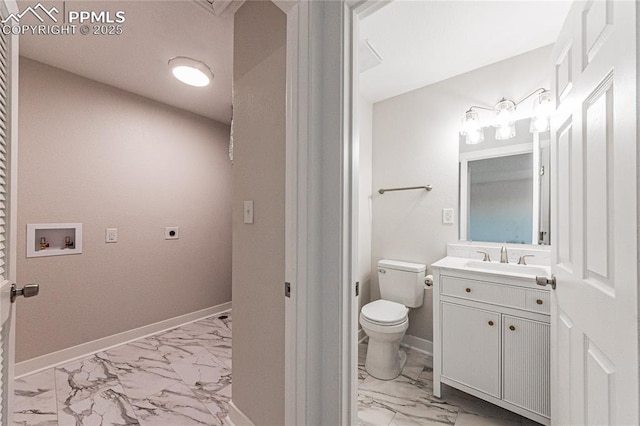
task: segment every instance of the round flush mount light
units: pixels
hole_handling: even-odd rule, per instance
[[[214,75],[210,68],[204,63],[195,59],[187,57],[175,57],[169,60],[168,64],[175,78],[186,84],[197,87],[203,87],[208,85],[214,77]]]

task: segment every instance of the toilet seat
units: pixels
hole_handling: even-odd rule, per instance
[[[409,309],[403,305],[395,302],[380,299],[369,303],[364,306],[361,311],[361,315],[364,319],[373,324],[390,327],[402,324],[407,321],[408,313]]]

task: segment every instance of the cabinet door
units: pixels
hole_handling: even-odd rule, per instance
[[[504,315],[502,328],[503,332],[503,400],[545,416],[550,417],[550,324]]]
[[[493,396],[500,398],[500,314],[493,312],[443,302],[441,306],[442,322],[442,375],[448,378]]]

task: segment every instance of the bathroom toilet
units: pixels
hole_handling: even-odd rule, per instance
[[[384,380],[392,380],[400,374],[406,361],[406,353],[400,350],[399,345],[409,325],[408,316],[409,308],[419,307],[423,304],[424,290],[424,280],[426,265],[392,260],[379,260],[378,265],[378,274],[381,299],[369,303],[362,308],[360,315],[360,323],[363,330],[369,338],[365,367],[366,371],[374,377]]]

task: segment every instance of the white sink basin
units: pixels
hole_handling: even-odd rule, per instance
[[[506,274],[532,275],[548,276],[550,271],[548,267],[535,265],[524,265],[504,263],[494,262],[488,262],[476,260],[468,260],[464,266],[470,269]]]

